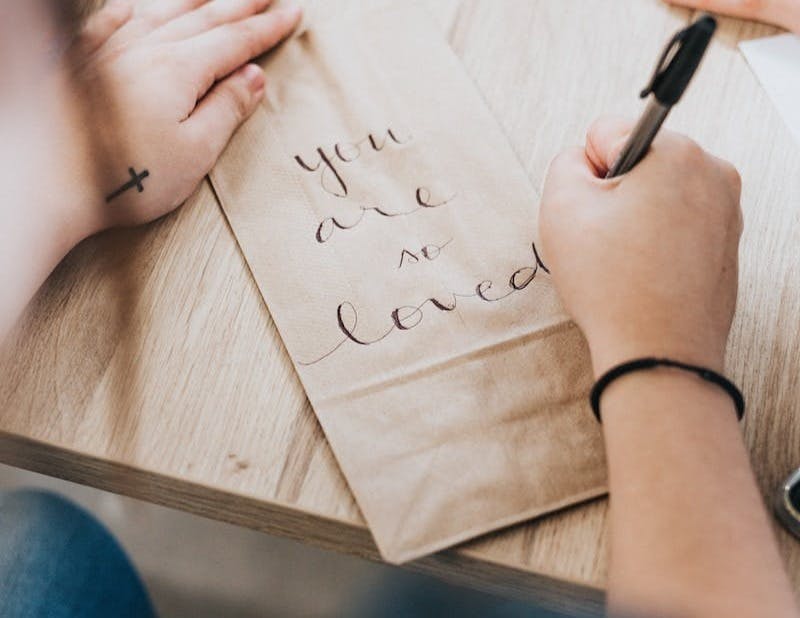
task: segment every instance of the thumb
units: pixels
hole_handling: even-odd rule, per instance
[[[586,155],[594,168],[596,176],[604,178],[609,169],[613,166],[620,154],[634,126],[633,121],[617,117],[601,117],[592,124],[586,136]]]
[[[560,236],[564,223],[572,224],[574,209],[579,208],[587,201],[583,199],[585,188],[595,183],[594,172],[583,148],[575,147],[563,151],[552,160],[546,174],[539,211],[539,222],[541,233],[542,247],[545,253],[549,253],[549,247],[554,239]]]
[[[248,64],[218,83],[209,91],[198,105],[187,121],[188,129],[193,135],[192,143],[203,143],[211,155],[210,167],[214,165],[234,133],[243,122],[252,115],[263,98],[265,87],[265,75],[258,65]]]

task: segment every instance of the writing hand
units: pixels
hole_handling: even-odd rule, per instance
[[[270,0],[150,0],[144,3],[113,2],[90,19],[77,44],[78,79],[85,87],[85,121],[93,123],[95,148],[89,150],[102,194],[93,206],[92,231],[114,225],[143,224],[166,214],[187,199],[214,164],[237,127],[254,112],[265,92],[265,78],[259,66],[246,63],[275,46],[293,30],[301,16],[298,9],[267,10]]]
[[[610,180],[603,179],[630,133],[633,123],[602,118],[588,132],[585,148],[570,149],[553,160],[546,180],[540,216],[543,259],[549,266],[564,304],[587,337],[597,375],[616,364],[641,356],[665,356],[722,370],[726,344],[736,301],[738,243],[742,228],[739,175],[731,165],[704,152],[697,144],[682,136],[663,130],[644,160],[629,174]]]
[[[664,0],[669,4],[723,14],[735,17],[759,21],[776,25],[795,32],[800,33],[800,0]]]

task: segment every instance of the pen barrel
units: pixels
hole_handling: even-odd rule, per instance
[[[612,178],[623,175],[635,167],[645,156],[668,114],[671,108],[660,103],[655,97],[651,97],[642,116],[630,136],[617,160],[607,174],[605,178]]]

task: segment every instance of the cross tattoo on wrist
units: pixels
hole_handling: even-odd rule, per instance
[[[144,191],[143,181],[150,176],[150,172],[146,169],[140,173],[136,172],[135,168],[132,167],[128,169],[131,179],[118,189],[106,197],[106,203],[109,203],[128,191],[135,188],[139,194]]]

